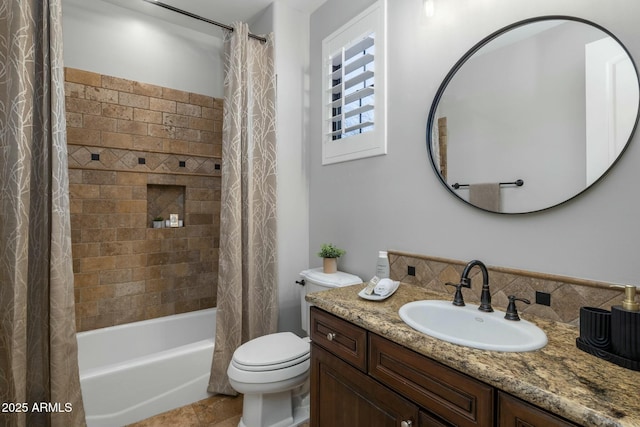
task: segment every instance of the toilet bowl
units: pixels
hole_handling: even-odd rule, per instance
[[[295,426],[309,418],[308,411],[300,411],[296,414],[292,404],[292,390],[301,387],[309,377],[310,359],[310,343],[290,332],[283,332],[259,337],[244,344],[236,350],[227,372],[231,386],[240,393],[244,394],[243,413],[239,427],[284,427]]]
[[[290,332],[280,332],[259,337],[247,342],[236,349],[227,371],[230,384],[236,391],[244,395],[242,417],[238,427],[293,427],[309,421],[309,398],[310,338],[301,338]],[[301,294],[302,326],[305,331],[309,332],[308,305],[303,297],[308,293],[336,287],[362,283],[361,279],[356,276],[341,272],[330,274],[322,273],[322,269],[312,269],[301,272],[303,288]]]

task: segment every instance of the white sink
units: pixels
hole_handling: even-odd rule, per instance
[[[532,323],[525,320],[513,321],[504,319],[505,312],[497,311],[489,313],[479,311],[477,305],[469,304],[462,307],[454,306],[450,301],[428,300],[422,300],[404,304],[399,311],[399,315],[404,322],[415,330],[451,343],[479,349],[506,352],[523,352],[536,350],[546,346],[547,338],[545,332]]]

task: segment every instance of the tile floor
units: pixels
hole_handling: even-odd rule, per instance
[[[127,427],[164,427],[168,426],[175,427],[236,427],[240,420],[242,412],[242,396],[234,397],[220,395],[216,395],[201,401],[163,413],[130,425]]]
[[[168,426],[175,427],[237,427],[241,417],[242,411],[242,395],[235,397],[220,395],[216,395],[204,400],[160,414],[155,416],[130,425],[127,427],[164,427]],[[306,423],[299,427],[309,427],[309,424]]]

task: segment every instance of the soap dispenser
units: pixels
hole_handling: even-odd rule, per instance
[[[625,288],[625,298],[621,305],[612,307],[611,328],[612,333],[611,338],[611,345],[614,353],[625,358],[636,361],[640,361],[640,304],[635,300],[636,296],[636,287],[628,284]]]
[[[379,279],[388,278],[390,277],[390,268],[387,251],[379,251],[378,258],[376,266],[376,275]]]

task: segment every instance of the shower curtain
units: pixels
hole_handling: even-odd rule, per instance
[[[275,80],[273,50],[273,34],[268,35],[266,44],[250,38],[247,23],[234,23],[234,31],[225,36],[225,98],[223,128],[222,181],[216,339],[209,386],[209,392],[233,395],[237,394],[229,384],[226,371],[235,349],[243,343],[256,337],[275,332],[277,328],[278,306],[276,227],[276,157]]]
[[[62,53],[62,23],[61,0],[3,0],[0,5],[0,401],[3,405],[0,415],[0,426],[84,426],[85,419],[80,390],[75,332],[74,297],[71,244]]]

